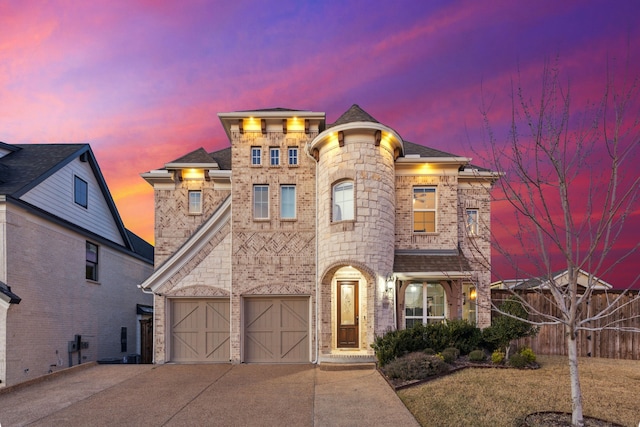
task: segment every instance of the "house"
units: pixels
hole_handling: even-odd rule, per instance
[[[553,283],[560,287],[565,287],[569,284],[568,269],[551,273],[551,278],[543,277],[537,277],[525,279],[510,279],[493,282],[490,289],[526,290],[530,290],[549,289],[550,284]],[[590,288],[593,290],[608,290],[613,288],[612,285],[597,277],[581,269],[577,269],[577,282],[578,288],[583,290]]]
[[[488,192],[498,174],[470,165],[470,159],[405,141],[395,130],[379,122],[355,104],[332,124],[326,123],[325,113],[278,108],[218,114],[231,146],[211,153],[201,148],[142,175],[155,191],[155,271],[140,287],[154,296],[154,362],[265,362],[269,363],[371,361],[374,357],[371,345],[377,335],[420,322],[440,322],[445,319],[465,318],[483,327],[489,325],[489,246],[490,200]]]
[[[136,286],[153,272],[153,247],[124,227],[90,146],[86,144],[0,144],[0,387],[15,384],[84,362],[124,357],[141,351],[139,319],[150,316],[152,297],[142,293]]]

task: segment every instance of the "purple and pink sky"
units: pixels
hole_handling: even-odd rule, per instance
[[[216,113],[277,107],[325,112],[332,123],[355,102],[381,122],[395,129],[406,140],[475,159],[473,163],[482,164],[477,154],[485,150],[481,111],[482,95],[492,103],[491,118],[498,140],[505,141],[510,115],[510,84],[519,74],[526,87],[537,88],[545,61],[559,57],[564,79],[570,82],[574,106],[599,99],[603,92],[607,63],[618,66],[631,54],[630,72],[640,75],[640,3],[636,0],[572,1],[475,1],[297,1],[141,1],[0,1],[0,141],[7,143],[91,143],[126,227],[153,242],[153,191],[140,175],[201,146],[210,152],[229,145]],[[639,252],[602,277],[617,287],[624,287],[640,276]],[[640,241],[640,207],[629,219],[624,238],[617,243],[618,255]],[[503,204],[494,206],[494,218],[507,223],[513,212]],[[496,273],[510,274],[504,260],[494,255]]]

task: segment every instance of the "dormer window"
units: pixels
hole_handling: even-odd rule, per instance
[[[88,183],[82,179],[77,176],[74,176],[74,202],[80,206],[87,208],[88,206]]]

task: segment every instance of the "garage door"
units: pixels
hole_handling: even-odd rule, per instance
[[[309,362],[309,297],[281,297],[279,298],[244,298],[244,362],[291,363]]]
[[[230,308],[228,299],[176,299],[171,301],[171,361],[178,362],[229,362],[230,356],[229,323],[229,316]]]

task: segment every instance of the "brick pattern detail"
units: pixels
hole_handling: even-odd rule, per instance
[[[232,167],[234,171],[232,183],[233,211],[232,276],[231,318],[239,320],[232,321],[231,342],[231,359],[236,362],[241,360],[241,312],[242,296],[275,294],[280,295],[311,295],[312,307],[315,302],[315,174],[316,162],[305,154],[305,147],[317,134],[313,133],[308,135],[301,132],[269,132],[265,135],[259,132],[232,133]],[[256,221],[253,217],[253,184],[269,185],[269,219]],[[280,185],[296,185],[296,220],[280,220]],[[293,146],[299,147],[298,166],[287,166],[286,150]],[[250,150],[255,146],[261,146],[263,155],[261,166],[251,166]],[[276,167],[270,166],[268,154],[271,147],[280,147],[281,165]],[[315,331],[315,323],[310,330]]]

